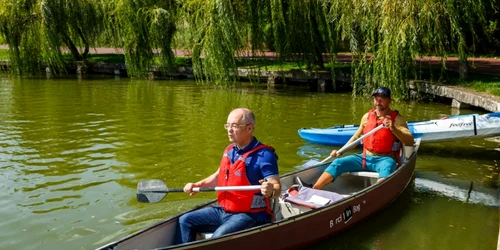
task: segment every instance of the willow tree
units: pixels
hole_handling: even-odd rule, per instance
[[[336,36],[333,25],[327,21],[327,9],[324,1],[318,0],[289,0],[285,1],[281,0],[271,0],[269,7],[271,14],[270,22],[273,27],[273,34],[276,50],[280,58],[290,59],[297,59],[308,64],[312,64],[320,68],[324,68],[324,54],[331,55],[336,52]]]
[[[62,49],[67,49],[76,61],[80,61],[85,60],[89,52],[91,46],[95,47],[97,41],[103,30],[103,8],[100,0],[42,0],[40,4],[43,21],[44,32],[45,38],[49,46],[50,50],[46,52],[50,55],[59,56]]]
[[[106,32],[110,35],[109,42],[118,48],[123,48],[129,75],[134,76],[146,76],[150,68],[155,63],[156,53],[158,56],[160,65],[164,69],[172,64],[174,57],[171,46],[176,29],[178,2],[174,0],[160,1],[162,0],[117,0],[106,2],[105,7],[106,14],[105,16]]]
[[[39,68],[40,64],[40,56],[43,50],[39,43],[42,39],[40,22],[41,18],[40,12],[36,7],[37,0],[21,0],[17,1],[7,0],[0,0],[0,31],[4,37],[9,47],[9,54],[11,71],[17,74],[33,72]]]
[[[191,38],[193,54],[193,66],[197,76],[213,80],[218,83],[228,83],[237,79],[237,57],[246,56],[246,51],[250,50],[252,54],[256,55],[264,51],[270,40],[272,41],[271,47],[275,50],[280,61],[292,60],[323,67],[323,53],[334,51],[335,35],[332,31],[333,27],[327,20],[327,9],[323,6],[323,1],[315,0],[308,1],[298,0],[188,0],[183,2],[183,18],[187,23],[186,27]]]
[[[355,55],[353,67],[354,93],[368,93],[373,89],[379,86],[389,86],[400,97],[407,97],[408,78],[418,76],[416,72],[418,65],[414,59],[426,53],[433,53],[445,59],[449,53],[458,53],[460,60],[467,58],[466,30],[471,36],[475,36],[473,25],[484,20],[484,8],[482,0],[385,0],[381,1],[359,0],[336,0],[330,2],[329,21],[334,24],[342,39],[349,42],[351,52]]]

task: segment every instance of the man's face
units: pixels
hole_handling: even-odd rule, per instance
[[[389,105],[390,105],[392,101],[390,97],[384,97],[378,94],[374,96],[374,104],[375,108],[379,111],[384,111],[388,109],[389,109]]]
[[[230,113],[227,120],[227,125],[228,137],[231,142],[238,144],[244,143],[251,139],[252,137],[253,125],[251,124],[245,123],[243,120],[243,113],[241,112],[236,111],[231,113]]]

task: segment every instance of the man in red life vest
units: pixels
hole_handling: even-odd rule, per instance
[[[237,108],[230,113],[224,126],[228,133],[229,139],[232,143],[225,150],[218,170],[213,174],[202,180],[195,183],[187,183],[184,188],[185,192],[194,195],[193,188],[200,187],[260,185],[260,191],[224,191],[218,193],[218,206],[204,208],[182,215],[179,219],[176,243],[185,243],[195,240],[197,232],[213,232],[212,237],[234,232],[267,223],[272,214],[270,208],[270,200],[279,196],[281,188],[276,155],[274,149],[259,142],[253,135],[255,124],[255,116],[251,110],[243,108]]]
[[[358,171],[371,171],[380,173],[378,181],[382,181],[396,169],[395,153],[401,146],[401,142],[405,145],[413,145],[414,141],[412,134],[409,130],[405,119],[396,111],[390,110],[391,98],[391,91],[385,87],[380,87],[374,91],[373,95],[375,108],[371,110],[362,117],[359,128],[346,144],[348,144],[382,124],[386,126],[363,140],[363,153],[348,156],[336,159],[328,166],[313,186],[314,189],[321,189],[339,177],[342,173]],[[340,156],[336,150],[333,150],[330,155],[334,157]]]

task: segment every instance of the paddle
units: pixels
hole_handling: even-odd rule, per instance
[[[344,145],[341,149],[337,151],[339,153],[337,154],[341,154],[345,151],[361,141],[362,140],[371,135],[379,130],[384,127],[383,123],[369,132],[363,135],[359,138],[355,140],[348,144]],[[324,163],[332,158],[332,156],[329,156],[323,160],[319,162],[316,160],[310,160],[301,166],[300,165],[299,169],[308,168],[323,164]]]
[[[164,182],[160,180],[145,180],[139,182],[137,188],[137,201],[143,203],[152,203],[160,201],[170,192],[184,192],[183,188],[168,188]],[[259,185],[253,185],[251,186],[235,186],[217,187],[197,188],[193,188],[194,192],[223,191],[239,191],[258,190],[262,187]]]

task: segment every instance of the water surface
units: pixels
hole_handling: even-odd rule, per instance
[[[287,87],[274,89],[248,85],[225,88],[199,84],[189,81],[152,81],[106,78],[80,80],[76,79],[9,78],[2,75],[0,82],[0,187],[0,249],[86,249],[94,249],[215,197],[213,193],[191,196],[170,193],[162,202],[154,204],[140,204],[135,201],[135,190],[138,181],[145,179],[161,179],[170,187],[181,187],[187,182],[196,181],[212,173],[217,169],[222,152],[229,142],[223,126],[230,111],[237,107],[247,107],[255,111],[257,118],[256,137],[277,150],[281,174],[292,171],[311,158],[323,160],[334,147],[309,144],[300,139],[296,131],[302,127],[324,127],[341,124],[355,124],[371,106],[371,100],[362,98],[353,101],[349,93],[314,93],[302,88]],[[318,249],[495,249],[499,228],[498,199],[498,184],[500,145],[499,138],[422,145],[417,162],[417,179],[396,202],[383,211],[345,232],[310,248]],[[439,118],[451,114],[450,106],[437,103],[399,102],[394,105],[409,121]],[[482,199],[462,199],[422,186],[418,178],[438,181],[467,192],[471,181]],[[464,110],[461,114],[483,112],[475,110]]]

